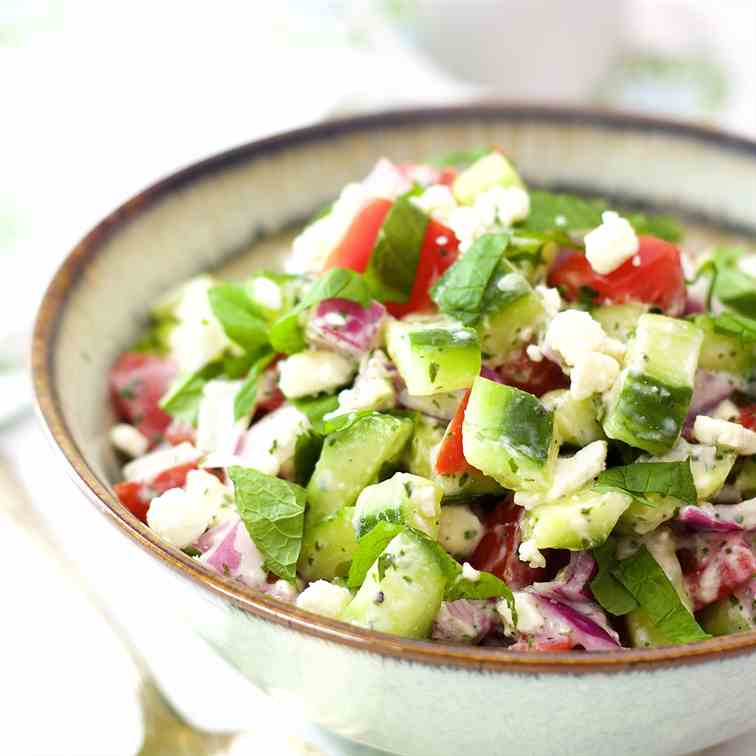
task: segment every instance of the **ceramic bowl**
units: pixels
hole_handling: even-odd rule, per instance
[[[111,489],[119,470],[105,439],[111,418],[106,389],[107,367],[138,334],[151,303],[162,292],[194,274],[243,261],[252,265],[281,263],[280,247],[265,241],[295,226],[335,195],[345,183],[365,174],[379,155],[405,161],[488,144],[502,145],[531,183],[612,197],[623,203],[678,213],[702,233],[752,239],[756,234],[756,144],[714,131],[644,118],[529,106],[484,105],[386,113],[322,124],[239,147],[178,172],[137,195],[100,223],[68,256],[47,291],[35,326],[33,364],[38,404],[47,429],[84,494],[151,564],[151,590],[162,592],[223,657],[264,690],[326,728],[365,744],[408,756],[471,754],[677,754],[699,749],[746,731],[755,721],[756,632],[681,647],[601,653],[534,654],[416,642],[370,632],[318,617],[257,594],[215,574],[161,541],[119,504]]]

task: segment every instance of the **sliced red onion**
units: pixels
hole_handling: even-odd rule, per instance
[[[597,572],[597,567],[594,557],[587,551],[571,552],[569,564],[557,575],[555,580],[549,582],[533,584],[532,591],[549,598],[553,598],[560,601],[581,602],[593,599],[588,584]]]
[[[353,357],[358,357],[370,351],[378,345],[380,329],[386,314],[386,308],[378,302],[372,302],[366,309],[354,301],[343,299],[328,299],[319,303],[307,326],[307,337],[310,342]]]
[[[260,588],[266,585],[267,574],[263,567],[263,559],[253,542],[240,518],[236,517],[218,525],[207,532],[197,542],[197,549],[204,552],[198,560],[217,573],[235,579],[249,587]]]
[[[737,387],[735,379],[727,374],[698,369],[696,373],[693,394],[684,426],[684,435],[689,436],[697,415],[706,414],[731,395]]]
[[[690,529],[717,532],[734,532],[756,530],[756,499],[751,499],[737,504],[717,505],[707,503],[696,506],[684,506],[679,513],[677,519]]]
[[[578,611],[568,604],[536,594],[540,609],[546,617],[566,624],[569,628],[568,633],[573,645],[582,647],[587,651],[607,651],[616,650],[620,645],[618,636],[606,623],[600,624],[593,619]]]
[[[497,383],[503,384],[504,382],[503,378],[496,371],[489,368],[482,366],[480,372],[480,376],[487,379]]]
[[[433,640],[455,643],[477,644],[489,633],[497,622],[495,604],[489,601],[460,599],[452,602],[443,602],[433,624],[432,635]]]

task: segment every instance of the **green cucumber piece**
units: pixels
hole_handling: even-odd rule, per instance
[[[673,645],[652,621],[645,609],[640,607],[627,614],[625,618],[626,622],[627,633],[631,646],[635,648],[655,648]]]
[[[431,480],[419,476],[400,472],[389,479],[366,487],[360,494],[357,500],[354,517],[354,527],[358,538],[364,536],[380,521],[399,523],[423,532],[435,540],[438,533],[441,504],[443,490]]]
[[[508,159],[498,152],[492,152],[479,159],[468,168],[459,174],[452,185],[453,193],[458,202],[469,205],[473,203],[477,195],[495,186],[507,187],[512,186],[524,187],[522,180],[513,166]]]
[[[568,389],[557,389],[541,396],[541,401],[546,408],[554,413],[554,432],[561,443],[579,447],[585,446],[594,441],[604,439],[605,435],[597,417],[598,413],[595,401],[591,397],[579,400],[572,397]]]
[[[747,373],[751,370],[754,360],[754,353],[753,344],[746,344],[736,336],[720,333],[715,330],[713,319],[708,315],[699,315],[692,319],[696,326],[703,330],[704,336],[698,363],[700,368],[712,371],[719,371],[742,375]]]
[[[463,445],[465,457],[470,464],[496,480],[504,487],[519,490],[545,490],[549,488],[558,447],[553,431],[553,416],[534,395],[478,376],[473,385],[463,424]]]
[[[308,508],[306,515],[306,528],[346,506],[353,506],[362,490],[367,486],[391,475],[395,470],[413,430],[413,422],[409,419],[375,413],[360,418],[344,429],[333,433],[327,437],[307,488]]]
[[[560,500],[538,505],[525,513],[523,524],[523,539],[532,541],[538,549],[551,548],[562,548],[572,550],[583,550],[601,545],[611,533],[620,517],[631,504],[631,496],[618,491],[607,491],[603,492],[587,489]]]
[[[752,459],[748,458],[743,461],[742,467],[735,480],[735,486],[737,490],[743,498],[751,498],[756,495],[756,462]]]
[[[607,335],[620,341],[627,342],[635,332],[638,321],[642,315],[648,311],[648,305],[636,303],[628,303],[626,304],[604,305],[596,307],[591,310],[591,316],[601,324]]]
[[[353,555],[357,547],[357,540],[353,525],[354,507],[344,507],[339,511],[305,530],[298,562],[298,572],[303,579],[310,582],[320,579],[333,580],[334,578],[347,576]]]
[[[656,494],[645,494],[644,498],[654,506],[650,506],[642,500],[633,498],[630,505],[622,514],[617,524],[617,532],[627,535],[644,535],[651,532],[664,522],[673,518],[681,505],[680,499],[672,497],[666,497]]]
[[[689,323],[665,316],[646,314],[639,318],[635,336],[630,345],[626,359],[626,365],[608,402],[608,409],[602,425],[607,436],[624,442],[653,454],[661,454],[670,449],[678,439],[689,407],[703,334],[701,330]]]
[[[452,321],[437,321],[433,323],[422,323],[391,321],[386,334],[388,351],[407,387],[409,394],[415,396],[427,396],[469,387],[481,370],[481,354],[478,333],[473,329],[464,327]]]
[[[716,636],[727,635],[756,629],[756,617],[754,617],[755,601],[754,597],[747,586],[744,590],[739,591],[710,605],[697,615],[699,623],[706,632]]]
[[[403,532],[394,537],[370,569],[361,587],[341,615],[342,620],[364,628],[411,638],[423,639],[429,636],[433,621],[441,605],[445,591],[447,579],[440,561],[429,542],[410,532]]]
[[[737,453],[710,446],[690,444],[691,454],[690,458],[691,470],[699,499],[708,499],[716,494],[724,485],[737,459]]]

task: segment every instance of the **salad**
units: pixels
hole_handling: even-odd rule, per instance
[[[294,238],[284,271],[259,271],[234,283],[200,275],[156,301],[145,336],[114,363],[108,378],[116,417],[109,439],[126,461],[115,491],[122,504],[166,541],[222,576],[312,612],[361,627],[411,638],[539,651],[600,651],[685,643],[756,628],[756,384],[756,256],[740,248],[716,247],[694,258],[681,247],[684,232],[674,219],[613,208],[607,202],[529,188],[501,150],[457,154],[435,163],[398,165],[382,158],[364,180],[350,184]]]

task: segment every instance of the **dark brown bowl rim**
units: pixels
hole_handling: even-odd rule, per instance
[[[572,652],[556,653],[532,653],[408,640],[362,629],[315,615],[258,594],[210,571],[176,549],[164,543],[119,503],[91,470],[66,425],[54,381],[53,356],[60,320],[70,291],[109,236],[167,194],[200,178],[255,157],[269,155],[288,147],[323,141],[348,132],[374,130],[408,124],[464,121],[472,119],[540,122],[553,125],[588,125],[609,130],[664,133],[756,158],[756,142],[714,129],[664,119],[586,109],[527,104],[492,103],[395,110],[323,122],[241,145],[203,160],[159,180],[117,208],[90,231],[67,256],[49,284],[38,311],[32,342],[32,374],[38,412],[53,446],[61,453],[77,485],[108,519],[159,560],[245,612],[305,634],[385,656],[429,664],[499,672],[576,673],[620,671],[632,668],[657,668],[704,661],[749,652],[756,646],[756,631],[713,639],[689,645],[599,653]]]

